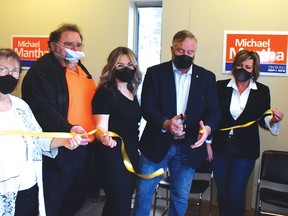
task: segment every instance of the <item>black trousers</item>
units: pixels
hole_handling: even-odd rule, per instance
[[[16,200],[15,211],[15,216],[38,216],[39,209],[38,194],[38,186],[36,183],[34,186],[26,190],[20,191],[18,192]]]
[[[46,211],[46,216],[71,216],[75,214],[81,207],[84,203],[88,195],[89,185],[89,173],[90,149],[89,145],[87,146],[79,147],[73,151],[67,152],[63,152],[67,154],[58,155],[59,159],[64,159],[61,161],[55,161],[58,159],[43,158],[43,177],[44,195]],[[62,162],[61,167],[57,163]]]

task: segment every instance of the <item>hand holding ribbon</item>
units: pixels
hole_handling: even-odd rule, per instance
[[[113,132],[107,131],[109,132],[105,132],[98,128],[95,129],[87,133],[84,130],[84,133],[80,134],[73,133],[55,132],[36,132],[32,131],[14,130],[0,130],[0,134],[6,135],[35,136],[49,138],[74,138],[77,136],[84,138],[84,143],[86,143],[87,139],[85,139],[86,136],[96,133],[97,131],[103,134],[104,135],[108,135],[112,137],[119,137],[121,140],[121,150],[123,158],[123,161],[125,166],[128,171],[142,178],[146,178],[146,179],[155,177],[164,174],[164,172],[163,168],[161,168],[151,174],[147,174],[147,175],[136,173],[130,160],[125,149],[125,145],[122,138],[117,134]],[[79,127],[73,126],[75,127],[72,131],[78,132],[82,130],[80,126]],[[72,141],[72,145],[75,142],[77,143],[80,140],[78,140]],[[82,142],[81,140],[82,145],[86,145]]]
[[[272,125],[279,122],[283,119],[284,115],[284,113],[276,108],[273,108],[272,111],[272,117],[270,121],[270,125]]]

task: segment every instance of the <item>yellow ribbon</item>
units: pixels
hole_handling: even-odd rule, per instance
[[[267,114],[273,114],[272,109],[268,109],[270,110],[265,111],[263,115],[257,119],[253,121],[251,121],[247,123],[240,125],[238,125],[230,127],[219,129],[217,130],[224,131],[234,129],[247,127],[260,120],[262,117],[263,116]]]
[[[273,114],[273,113],[272,109],[268,109],[270,110],[265,111],[263,115],[259,118],[257,120],[251,121],[247,123],[240,125],[233,126],[225,128],[219,129],[217,130],[224,131],[234,129],[247,127],[260,120],[262,116],[266,115],[267,114]],[[198,132],[200,133],[204,133],[204,131],[206,130],[202,129]]]
[[[77,135],[81,136],[85,134],[64,133],[66,132],[36,132],[32,131],[16,130],[0,130],[0,134],[5,135],[11,135],[28,136],[34,136],[46,138],[72,138],[76,136]]]
[[[86,134],[80,134],[59,132],[36,132],[32,131],[16,130],[0,130],[0,134],[5,135],[11,135],[30,136],[34,136],[48,138],[72,138],[76,136],[82,136]],[[162,168],[159,169],[151,174],[147,174],[147,175],[136,173],[131,162],[125,149],[125,145],[123,140],[118,134],[109,131],[107,132],[111,137],[117,137],[121,139],[121,150],[123,158],[123,161],[126,168],[129,172],[133,173],[138,176],[145,179],[152,178],[162,175],[164,173],[164,169]],[[87,133],[88,135],[92,135],[98,131],[103,134],[105,135],[107,133],[105,132],[98,128],[95,129]]]
[[[165,169],[161,168],[157,170],[151,174],[147,174],[147,175],[136,173],[131,162],[125,149],[125,147],[123,139],[117,134],[113,132],[108,132],[111,137],[117,137],[121,139],[121,150],[123,158],[124,166],[125,164],[126,169],[132,173],[133,173],[138,176],[145,179],[153,178],[160,175],[164,174],[164,170]]]
[[[80,134],[59,132],[36,132],[32,131],[16,130],[0,130],[0,134],[5,135],[11,135],[30,136],[34,136],[48,138],[72,138],[76,136],[82,136],[86,134]],[[123,140],[118,134],[109,131],[107,132],[111,137],[117,137],[121,139],[121,150],[123,158],[123,161],[126,168],[129,172],[133,173],[138,176],[145,179],[152,178],[162,175],[165,169],[161,168],[151,174],[147,174],[147,175],[136,173],[131,162],[125,149],[125,145]],[[273,114],[272,109],[270,109],[266,111],[265,110],[264,114],[259,118],[253,121],[240,125],[219,129],[219,130],[224,131],[234,129],[247,127],[260,120],[262,116],[268,114]],[[88,135],[92,135],[98,131],[103,134],[107,134],[105,132],[98,128],[95,129],[87,133]],[[204,130],[203,129],[198,132],[203,134]]]

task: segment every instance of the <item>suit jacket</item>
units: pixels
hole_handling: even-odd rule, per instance
[[[266,110],[270,109],[270,92],[268,87],[260,83],[256,82],[257,90],[251,89],[247,102],[246,106],[243,111],[241,115],[236,120],[231,116],[230,111],[230,106],[232,95],[233,87],[226,87],[230,80],[230,79],[217,82],[217,88],[220,106],[222,111],[222,115],[220,123],[219,128],[225,128],[237,125],[241,125],[260,118],[260,120],[250,126],[243,128],[238,129],[234,129],[234,139],[233,143],[235,146],[236,155],[241,158],[251,159],[255,159],[259,157],[260,152],[260,148],[259,129],[258,125],[266,129],[266,126],[264,120],[264,116],[262,116]],[[230,130],[225,131],[221,131],[217,130],[214,134],[212,146],[215,152],[223,152],[225,148],[226,141]]]
[[[141,105],[144,118],[147,122],[140,141],[140,150],[143,155],[155,163],[160,163],[166,155],[173,141],[173,135],[168,132],[163,132],[162,127],[165,120],[170,119],[177,115],[176,110],[176,91],[174,75],[172,65],[172,61],[170,61],[148,68],[144,81],[141,98]],[[193,149],[189,146],[196,142],[199,132],[199,121],[203,120],[205,125],[209,125],[211,128],[211,132],[215,130],[220,119],[220,109],[217,96],[215,75],[211,72],[203,68],[193,64],[190,89],[186,112],[187,119],[186,122],[186,127],[185,142],[186,150],[183,154],[188,154],[192,167],[196,167],[204,161],[207,154],[207,152],[205,144],[198,148]]]

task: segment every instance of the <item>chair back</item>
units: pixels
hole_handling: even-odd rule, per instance
[[[267,150],[263,152],[262,157],[261,166],[260,179],[277,183],[284,184],[288,184],[288,152],[284,151]]]

